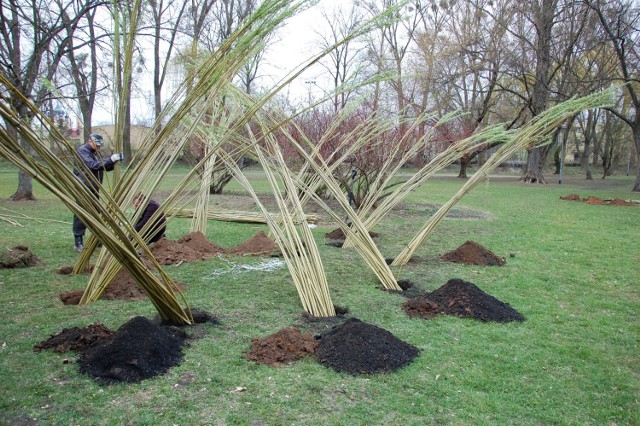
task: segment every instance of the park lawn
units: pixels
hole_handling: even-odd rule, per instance
[[[517,310],[527,319],[523,322],[500,324],[442,316],[429,320],[409,318],[402,310],[405,297],[381,291],[374,275],[354,251],[327,246],[323,235],[336,227],[325,219],[313,230],[320,247],[334,303],[349,310],[348,315],[383,328],[421,350],[420,356],[401,370],[389,374],[354,376],[336,373],[310,358],[278,368],[247,362],[243,356],[253,340],[290,326],[317,333],[319,325],[303,320],[301,305],[287,270],[217,274],[234,263],[258,263],[262,259],[247,257],[204,260],[165,268],[176,281],[186,285],[185,294],[191,306],[216,315],[220,325],[199,325],[204,336],[185,349],[183,362],[164,375],[136,384],[102,385],[78,371],[75,353],[35,352],[33,346],[68,327],[83,327],[98,322],[114,330],[138,314],[152,318],[156,313],[150,302],[99,301],[87,306],[64,306],[57,297],[62,291],[83,288],[88,276],[57,275],[56,270],[74,263],[69,210],[36,184],[37,202],[7,202],[17,185],[17,171],[4,163],[0,166],[0,215],[13,215],[21,227],[0,220],[0,243],[3,248],[25,245],[42,260],[44,266],[0,271],[0,381],[0,424],[15,425],[357,425],[502,424],[623,425],[640,424],[639,319],[640,207],[597,206],[559,199],[568,194],[606,198],[640,198],[630,191],[634,179],[624,176],[586,181],[575,172],[558,185],[555,177],[548,174],[550,185],[523,185],[513,176],[494,177],[468,194],[415,255],[421,262],[394,269],[398,279],[409,280],[425,291],[434,291],[452,278],[467,280]],[[430,180],[374,230],[380,234],[376,241],[385,257],[395,257],[434,210],[456,192],[462,181],[443,174]],[[438,257],[471,239],[508,260],[503,267],[469,266],[441,261]],[[231,247],[266,229],[264,225],[211,222],[206,237],[218,246]],[[189,232],[189,220],[177,219],[171,222],[167,237],[176,239]]]

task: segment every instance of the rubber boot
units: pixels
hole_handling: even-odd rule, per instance
[[[80,252],[84,249],[83,241],[83,237],[81,236],[76,236],[75,239],[75,245],[74,247],[75,251]]]

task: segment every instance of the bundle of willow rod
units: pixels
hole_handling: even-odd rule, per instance
[[[534,117],[528,124],[517,130],[509,133],[509,138],[464,185],[455,195],[436,212],[400,254],[392,262],[392,266],[403,266],[409,261],[416,250],[426,239],[437,225],[463,196],[467,194],[471,189],[486,178],[492,170],[519,150],[536,146],[550,142],[548,136],[565,120],[584,110],[589,109],[603,107],[611,103],[612,90],[592,94],[581,98],[570,99],[555,106]]]
[[[261,6],[242,27],[235,32],[198,68],[194,77],[184,84],[171,100],[170,105],[176,104],[177,108],[167,107],[164,114],[170,114],[170,118],[159,132],[152,131],[136,153],[127,172],[114,188],[114,196],[124,208],[128,208],[136,194],[142,190],[145,194],[152,194],[173,165],[189,138],[203,122],[203,118],[209,110],[210,100],[223,97],[229,83],[239,68],[259,49],[264,38],[306,1],[292,3],[282,0],[270,0],[265,2]],[[94,269],[81,303],[92,301],[101,294],[120,269],[120,265],[103,250],[99,258],[99,268]],[[184,197],[181,193],[188,184],[193,182],[199,170],[203,167],[207,168],[207,162],[216,150],[212,149],[208,155],[190,172],[161,205],[161,210],[165,210]],[[77,261],[74,270],[82,271],[91,253],[88,249],[81,260]],[[148,257],[154,258],[145,245],[138,246]],[[164,115],[156,120],[156,126],[160,126]],[[246,122],[249,118],[251,113],[247,112],[244,118]],[[138,216],[134,216],[133,221],[137,220]]]
[[[333,167],[328,165],[316,149],[309,153],[306,146],[302,146],[293,135],[287,134],[288,141],[305,161],[306,165],[318,177],[312,182],[303,179],[300,174],[291,177],[292,184],[307,197],[315,200],[339,225],[345,234],[354,239],[356,249],[386,289],[400,291],[401,289],[388,265],[366,229],[357,213],[353,209],[344,195],[344,190],[332,175]],[[338,203],[340,210],[333,209],[315,193],[319,182],[324,183],[332,196]],[[377,132],[381,129],[376,123],[369,123],[369,128]],[[344,220],[345,214],[352,225],[347,225]],[[297,191],[290,191],[290,197],[292,198]],[[361,142],[355,141],[356,146]],[[277,167],[284,167],[281,163]]]
[[[374,210],[371,205],[365,209],[361,209],[363,214],[365,227],[370,231],[378,223],[400,202],[409,194],[420,186],[438,171],[450,165],[464,155],[476,149],[479,145],[505,142],[508,138],[502,127],[497,125],[485,128],[467,138],[458,141],[437,155],[407,180],[400,185],[388,196],[383,199]],[[346,239],[343,247],[347,248],[351,246],[351,239]]]
[[[206,219],[211,220],[227,222],[246,223],[254,223],[265,224],[266,220],[264,214],[261,212],[250,212],[231,210],[223,210],[208,208]],[[189,218],[193,217],[198,207],[192,208],[187,208],[180,209],[170,208],[166,210],[166,213],[174,217]],[[311,213],[312,214],[307,213],[304,220],[308,223],[314,224],[318,222],[318,215]],[[277,221],[281,219],[281,215],[278,213],[268,213]]]
[[[249,181],[232,159],[223,152],[219,155],[236,179],[252,197],[262,212],[273,236],[282,253],[293,280],[304,310],[317,317],[328,317],[335,316],[335,309],[331,300],[326,279],[315,241],[306,224],[299,225],[302,219],[303,213],[300,203],[295,202],[296,198],[287,196],[291,189],[284,162],[277,158],[269,158],[256,142],[255,150],[262,163],[267,177],[280,210],[279,221],[268,213]],[[285,194],[281,193],[282,189],[274,174],[273,167],[277,169],[284,182]]]
[[[17,141],[12,138],[6,127],[0,127],[0,154],[40,183],[55,195],[77,215],[100,239],[105,247],[123,264],[127,265],[133,277],[137,279],[149,294],[152,302],[162,317],[167,320],[179,324],[191,322],[191,316],[185,312],[172,290],[172,282],[161,281],[147,270],[146,266],[139,259],[133,243],[128,239],[127,234],[131,229],[126,222],[126,217],[108,194],[104,194],[99,202],[85,185],[75,177],[62,161],[59,154],[53,152],[32,129],[31,125],[20,120],[16,113],[5,104],[0,103],[0,115],[6,124],[14,127],[22,141],[28,144],[41,160],[36,160],[34,156],[22,149]],[[24,97],[22,101],[31,108],[34,120],[38,120],[48,128],[55,129],[52,123]],[[74,154],[73,149],[56,130],[52,130],[50,136],[55,146]],[[21,96],[1,74],[0,81],[8,90],[13,90],[16,96]],[[76,154],[76,161],[81,162]]]
[[[264,2],[239,29],[235,32],[195,70],[195,74],[180,86],[154,124],[154,128],[159,130],[150,132],[131,161],[125,177],[117,185],[112,196],[127,208],[131,205],[133,197],[138,193],[142,182],[149,182],[149,177],[155,174],[156,178],[143,192],[149,194],[153,193],[178,156],[167,152],[171,139],[177,140],[172,144],[174,153],[179,153],[208,110],[207,100],[221,96],[239,68],[260,49],[265,38],[287,18],[306,5],[310,0],[291,2],[283,0],[269,0]],[[75,272],[84,271],[97,242],[90,239],[74,268]],[[176,137],[176,129],[180,129],[180,135]]]

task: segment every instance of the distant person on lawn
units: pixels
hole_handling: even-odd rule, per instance
[[[144,209],[134,228],[139,233],[152,218],[155,213],[159,210],[160,206],[155,200],[151,199],[145,204],[146,196],[140,192],[135,197],[133,201],[135,207],[138,209],[145,205]],[[166,226],[166,219],[163,213],[161,211],[154,220],[151,230],[149,231],[152,236],[148,243],[150,246],[165,236]]]
[[[99,194],[105,171],[113,171],[116,162],[123,160],[123,153],[117,153],[110,156],[104,160],[100,154],[100,150],[103,145],[103,136],[97,133],[92,133],[86,143],[75,150],[84,164],[76,164],[73,171],[74,175],[92,192],[98,200]],[[79,217],[74,214],[72,231],[75,239],[74,249],[80,253],[84,248],[83,239],[86,231],[86,226]]]

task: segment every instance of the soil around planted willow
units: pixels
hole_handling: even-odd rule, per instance
[[[189,337],[184,328],[167,325],[141,317],[135,317],[114,332],[97,323],[83,329],[75,328],[68,329],[35,346],[34,350],[50,349],[62,352],[70,350],[79,353],[78,363],[81,372],[88,374],[102,384],[125,382],[134,383],[162,374],[181,362]],[[418,348],[397,338],[390,332],[372,324],[365,323],[355,318],[346,319],[338,314],[330,329],[313,336],[293,328],[287,328],[264,338],[254,339],[244,355],[246,360],[274,366],[286,365],[304,358],[312,358],[326,367],[351,375],[391,373],[411,363],[421,353]],[[460,316],[469,316],[484,321],[520,321],[525,319],[507,305],[481,291],[472,284],[454,280],[438,290],[420,297],[427,301],[428,309],[419,308],[414,299],[408,301],[404,308],[410,316],[423,316],[423,311]],[[206,240],[203,235],[188,235],[177,241],[161,240],[153,249],[154,255],[169,262],[193,261],[232,251],[217,247]],[[274,243],[263,234],[259,234],[250,240],[232,249],[234,254],[260,254],[273,253]]]
[[[207,239],[205,235],[200,232],[193,232],[186,235],[177,240],[162,238],[151,248],[151,252],[161,265],[178,265],[185,262],[193,262],[212,258],[222,254],[228,254],[242,256],[279,256],[280,252],[276,243],[261,231],[250,239],[236,246],[225,249],[214,244]],[[106,300],[114,300],[135,301],[145,299],[146,295],[142,289],[126,269],[121,269],[105,289],[101,299]],[[66,305],[77,305],[84,292],[83,288],[59,293],[59,299]],[[70,265],[59,269],[58,274],[71,274],[74,269]],[[143,256],[143,260],[149,269],[154,269],[152,262]],[[181,290],[186,290],[186,284],[176,283]]]
[[[439,315],[449,315],[464,318],[472,318],[484,322],[497,322],[502,323],[525,320],[524,316],[517,311],[508,304],[488,294],[472,283],[459,279],[450,279],[446,284],[434,291],[408,300],[403,304],[403,310],[411,317],[429,319]]]
[[[99,322],[85,327],[73,327],[67,328],[34,346],[34,351],[52,350],[60,353],[72,351],[79,355],[78,361],[79,371],[90,376],[100,383],[106,385],[123,382],[136,383],[163,374],[182,361],[184,347],[188,346],[190,340],[200,337],[202,333],[188,332],[188,327],[195,327],[202,323],[218,324],[218,319],[202,311],[194,311],[194,326],[176,326],[164,323],[158,319],[150,320],[141,316],[132,318],[114,332]]]

